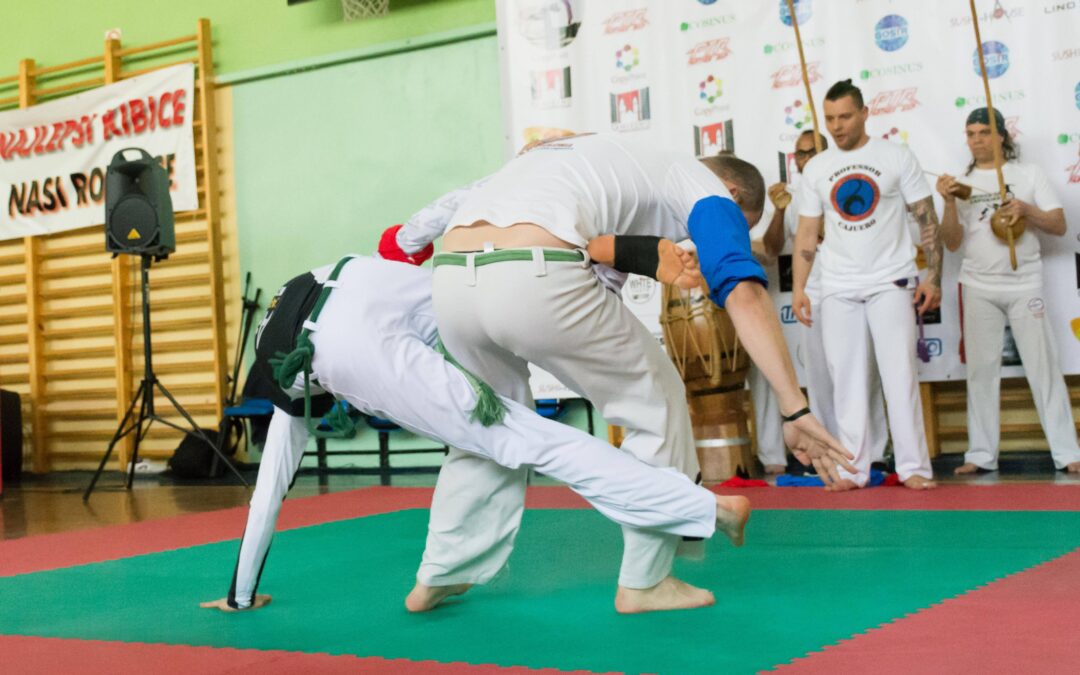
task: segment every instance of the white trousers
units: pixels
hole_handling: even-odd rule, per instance
[[[1031,389],[1040,421],[1048,442],[1056,468],[1061,469],[1071,463],[1080,461],[1080,453],[1069,393],[1058,363],[1056,345],[1045,315],[1045,303],[1038,292],[987,291],[965,286],[963,290],[964,339],[967,364],[967,393],[969,448],[964,461],[989,470],[998,469],[1000,430],[1000,383],[1004,326],[1009,323]]]
[[[801,326],[802,364],[806,379],[809,404],[815,415],[834,437],[839,437],[839,428],[834,401],[834,389],[825,354],[823,331],[824,322],[820,313],[820,303],[815,303],[810,310],[813,318],[811,327]],[[884,457],[889,437],[882,388],[876,365],[869,357],[868,350],[866,367],[870,382],[869,415],[867,432],[869,436],[870,457],[872,462],[881,461]]]
[[[556,376],[561,382],[591,400],[606,420],[628,430],[621,448],[640,460],[656,467],[672,467],[691,479],[699,473],[683,382],[660,345],[614,294],[604,289],[584,264],[540,261],[498,263],[474,268],[441,265],[435,269],[433,301],[442,340],[453,356],[502,395],[530,404],[527,363],[532,362]],[[420,576],[421,582],[436,585],[487,580],[496,573],[511,551],[521,515],[526,473],[503,468],[483,458],[452,451],[440,473],[432,509],[432,523]],[[679,538],[671,534],[624,527],[624,551],[618,584],[632,588],[649,588],[669,574]],[[491,533],[488,557],[475,560],[457,547],[468,529]]]
[[[751,365],[747,378],[751,396],[754,406],[754,417],[758,459],[764,465],[787,465],[786,450],[782,427],[782,415],[778,400],[766,378],[755,365]]]
[[[834,387],[834,400],[840,442],[855,455],[856,475],[841,469],[841,475],[864,487],[868,481],[871,456],[870,410],[872,357],[876,362],[888,408],[888,418],[899,477],[904,480],[916,475],[931,479],[932,473],[925,434],[916,365],[916,325],[913,306],[913,290],[889,284],[873,288],[832,294],[823,299],[821,309],[822,328],[826,359]]]

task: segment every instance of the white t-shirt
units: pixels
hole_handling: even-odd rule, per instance
[[[957,200],[958,218],[965,231],[961,250],[963,257],[959,278],[962,284],[987,291],[1010,290],[1041,290],[1043,281],[1039,238],[1031,227],[1015,242],[1018,267],[1015,271],[1011,268],[1007,242],[999,239],[992,233],[990,222],[992,214],[1001,204],[996,172],[992,169],[975,169],[968,175],[959,175],[958,180],[974,187],[970,200]],[[1062,208],[1062,204],[1042,169],[1038,165],[1007,162],[1002,169],[1008,191],[1015,198],[1045,211]]]
[[[914,154],[905,146],[873,138],[860,148],[850,151],[831,148],[813,158],[804,168],[799,191],[799,214],[808,217],[825,216],[825,237],[813,266],[820,269],[823,296],[842,291],[869,288],[900,279],[916,276],[915,246],[906,221],[907,205],[931,196],[931,189]]]
[[[483,220],[501,228],[520,223],[535,223],[571,245],[585,247],[590,240],[601,235],[651,235],[679,241],[689,237],[687,219],[698,200],[712,196],[731,197],[718,177],[697,160],[683,153],[665,151],[613,134],[595,134],[545,143],[510,161],[478,189],[471,192],[452,218],[450,229]]]
[[[794,241],[798,229],[799,213],[799,203],[798,198],[799,194],[798,183],[788,184],[788,191],[792,196],[792,200],[785,212],[784,223],[789,241]],[[805,292],[812,305],[817,305],[821,299],[821,265],[815,260],[806,283]],[[799,255],[794,250],[791,255]]]

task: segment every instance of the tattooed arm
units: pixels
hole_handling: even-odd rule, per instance
[[[916,289],[914,301],[920,314],[939,307],[941,299],[941,284],[943,252],[941,227],[934,207],[932,197],[928,196],[907,206],[918,223],[921,235],[921,244],[927,268],[927,276]]]
[[[824,220],[823,216],[809,217],[800,215],[798,229],[794,240],[793,269],[793,293],[792,306],[797,319],[807,326],[811,326],[811,304],[805,293],[805,288],[816,255],[816,251],[823,227]]]

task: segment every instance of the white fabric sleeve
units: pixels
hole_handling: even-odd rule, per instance
[[[731,195],[722,181],[697,159],[680,156],[673,159],[665,175],[660,197],[663,202],[671,211],[682,225],[686,225],[690,214],[700,200],[713,196],[731,199]]]
[[[254,492],[250,504],[248,517],[228,598],[230,606],[241,609],[250,607],[257,588],[283,500],[291,486],[307,444],[308,434],[305,419],[288,415],[285,411],[275,407],[267,435]]]
[[[438,238],[446,231],[454,214],[470,193],[481,186],[487,181],[486,177],[443,195],[410,217],[396,235],[396,243],[407,254],[411,255],[421,250]]]
[[[1044,211],[1049,211],[1063,208],[1063,204],[1053,188],[1047,176],[1041,167],[1033,164],[1032,168],[1034,188],[1034,203],[1037,208]]]
[[[794,201],[798,204],[798,216],[819,217],[824,216],[823,204],[820,196],[815,188],[816,172],[809,171],[817,158],[815,157],[806,165],[798,186]]]
[[[899,171],[900,179],[900,190],[906,204],[912,204],[931,196],[933,192],[914,153],[906,146],[899,146],[901,150]]]

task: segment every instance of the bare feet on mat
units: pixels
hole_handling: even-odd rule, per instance
[[[692,586],[673,577],[668,576],[655,586],[647,589],[632,589],[619,586],[616,595],[615,604],[616,612],[624,614],[698,608],[715,604],[715,597],[710,591]]]
[[[777,475],[785,473],[786,469],[786,465],[778,464],[764,464],[764,470],[767,475]]]
[[[842,479],[834,481],[832,484],[826,486],[826,491],[837,492],[841,492],[859,489],[859,486],[853,481],[849,479]]]
[[[459,584],[444,586],[428,586],[417,583],[405,600],[405,606],[409,612],[424,612],[433,609],[446,599],[453,596],[461,595],[471,588],[471,584]]]
[[[1068,473],[1075,474],[1080,474],[1080,461],[1074,462],[1066,465],[1065,469]]]
[[[725,534],[731,541],[734,546],[741,547],[744,543],[744,531],[751,513],[751,509],[749,499],[743,496],[724,496],[716,495],[717,507],[717,529]]]
[[[917,475],[913,475],[903,482],[904,486],[910,489],[919,490],[923,490],[932,489],[937,487],[937,483],[930,479]]]
[[[977,465],[970,463],[965,463],[955,469],[954,470],[954,475],[963,475],[974,474],[978,473],[979,469]]]
[[[250,607],[240,609],[229,606],[227,598],[223,598],[213,601],[209,601],[200,603],[200,608],[215,609],[226,612],[231,612],[248,611],[261,608],[271,602],[271,596],[259,594],[255,596]]]

